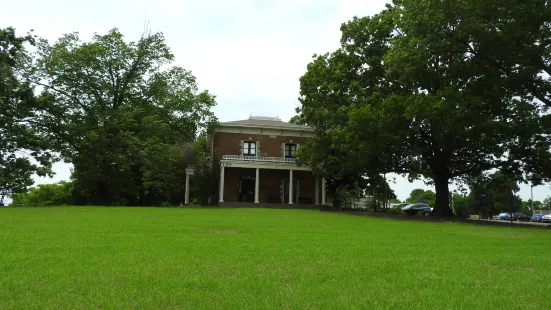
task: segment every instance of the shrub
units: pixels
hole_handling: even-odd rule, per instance
[[[12,203],[14,205],[43,206],[66,205],[73,205],[72,194],[72,190],[73,186],[72,182],[61,181],[61,182],[53,184],[41,184],[36,187],[31,188],[25,193],[18,193],[11,195]]]
[[[361,190],[356,183],[352,185],[341,186],[336,189],[335,193],[334,202],[337,202],[337,206],[341,209],[354,209],[354,206],[357,205],[359,200],[361,196]]]
[[[386,214],[387,213],[399,215],[405,215],[405,214],[401,209],[397,208],[388,208],[390,209],[385,209]]]

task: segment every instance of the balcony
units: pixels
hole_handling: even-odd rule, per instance
[[[233,155],[223,155],[222,159],[225,160],[243,161],[260,162],[268,162],[289,163],[296,163],[296,158],[272,157],[251,156]]]

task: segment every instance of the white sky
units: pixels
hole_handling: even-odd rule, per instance
[[[20,35],[33,28],[38,36],[54,41],[64,33],[76,31],[87,41],[95,31],[102,34],[115,27],[120,29],[128,40],[138,40],[147,20],[152,31],[162,31],[176,58],[176,64],[192,71],[198,80],[199,86],[217,96],[217,107],[213,110],[221,121],[244,119],[250,114],[279,115],[282,120],[290,120],[298,104],[299,86],[299,77],[304,74],[312,55],[332,51],[339,47],[340,25],[354,16],[372,15],[382,10],[387,0],[295,0],[204,0],[200,1],[154,0],[101,0],[91,1],[57,0],[43,1],[20,0],[3,2],[0,11],[0,27],[13,26]],[[391,185],[400,199],[406,199],[413,188],[430,188],[420,181],[409,183],[405,178],[396,176],[397,183]],[[70,165],[61,163],[54,166],[56,174],[55,178],[36,178],[37,183],[52,183],[70,178]],[[534,187],[534,198],[539,201],[551,195],[549,186]],[[525,200],[530,198],[530,186],[521,185],[520,196]]]

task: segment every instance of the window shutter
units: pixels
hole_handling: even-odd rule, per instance
[[[260,142],[258,141],[256,141],[256,157],[260,157],[261,156],[260,149]]]
[[[244,152],[243,147],[244,142],[242,139],[240,142],[240,147],[239,145],[240,149],[240,153],[238,153],[242,156],[244,155],[243,150]]]
[[[282,147],[281,145],[282,151],[282,157],[285,158],[285,143],[282,143]]]

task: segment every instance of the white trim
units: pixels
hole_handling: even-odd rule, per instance
[[[308,131],[312,132],[316,131],[312,128],[308,127],[297,127],[277,126],[273,126],[265,124],[236,124],[220,123],[218,127],[217,128],[231,127],[236,128],[248,128],[269,129],[287,130],[298,131]]]
[[[225,160],[230,160],[247,161],[247,162],[251,161],[272,162],[274,162],[295,163],[296,159],[295,158],[273,157],[251,156],[235,155],[223,155],[222,159]]]
[[[298,166],[294,163],[274,162],[266,162],[254,161],[246,162],[248,161],[230,160],[222,160],[220,164],[224,167],[250,168],[271,169],[291,170],[311,171],[310,167],[304,166]]]
[[[233,133],[249,134],[260,135],[277,136],[300,137],[305,137],[310,138],[315,136],[315,132],[311,129],[293,129],[287,128],[265,127],[261,128],[250,126],[235,126],[223,125],[216,128],[214,132]]]

